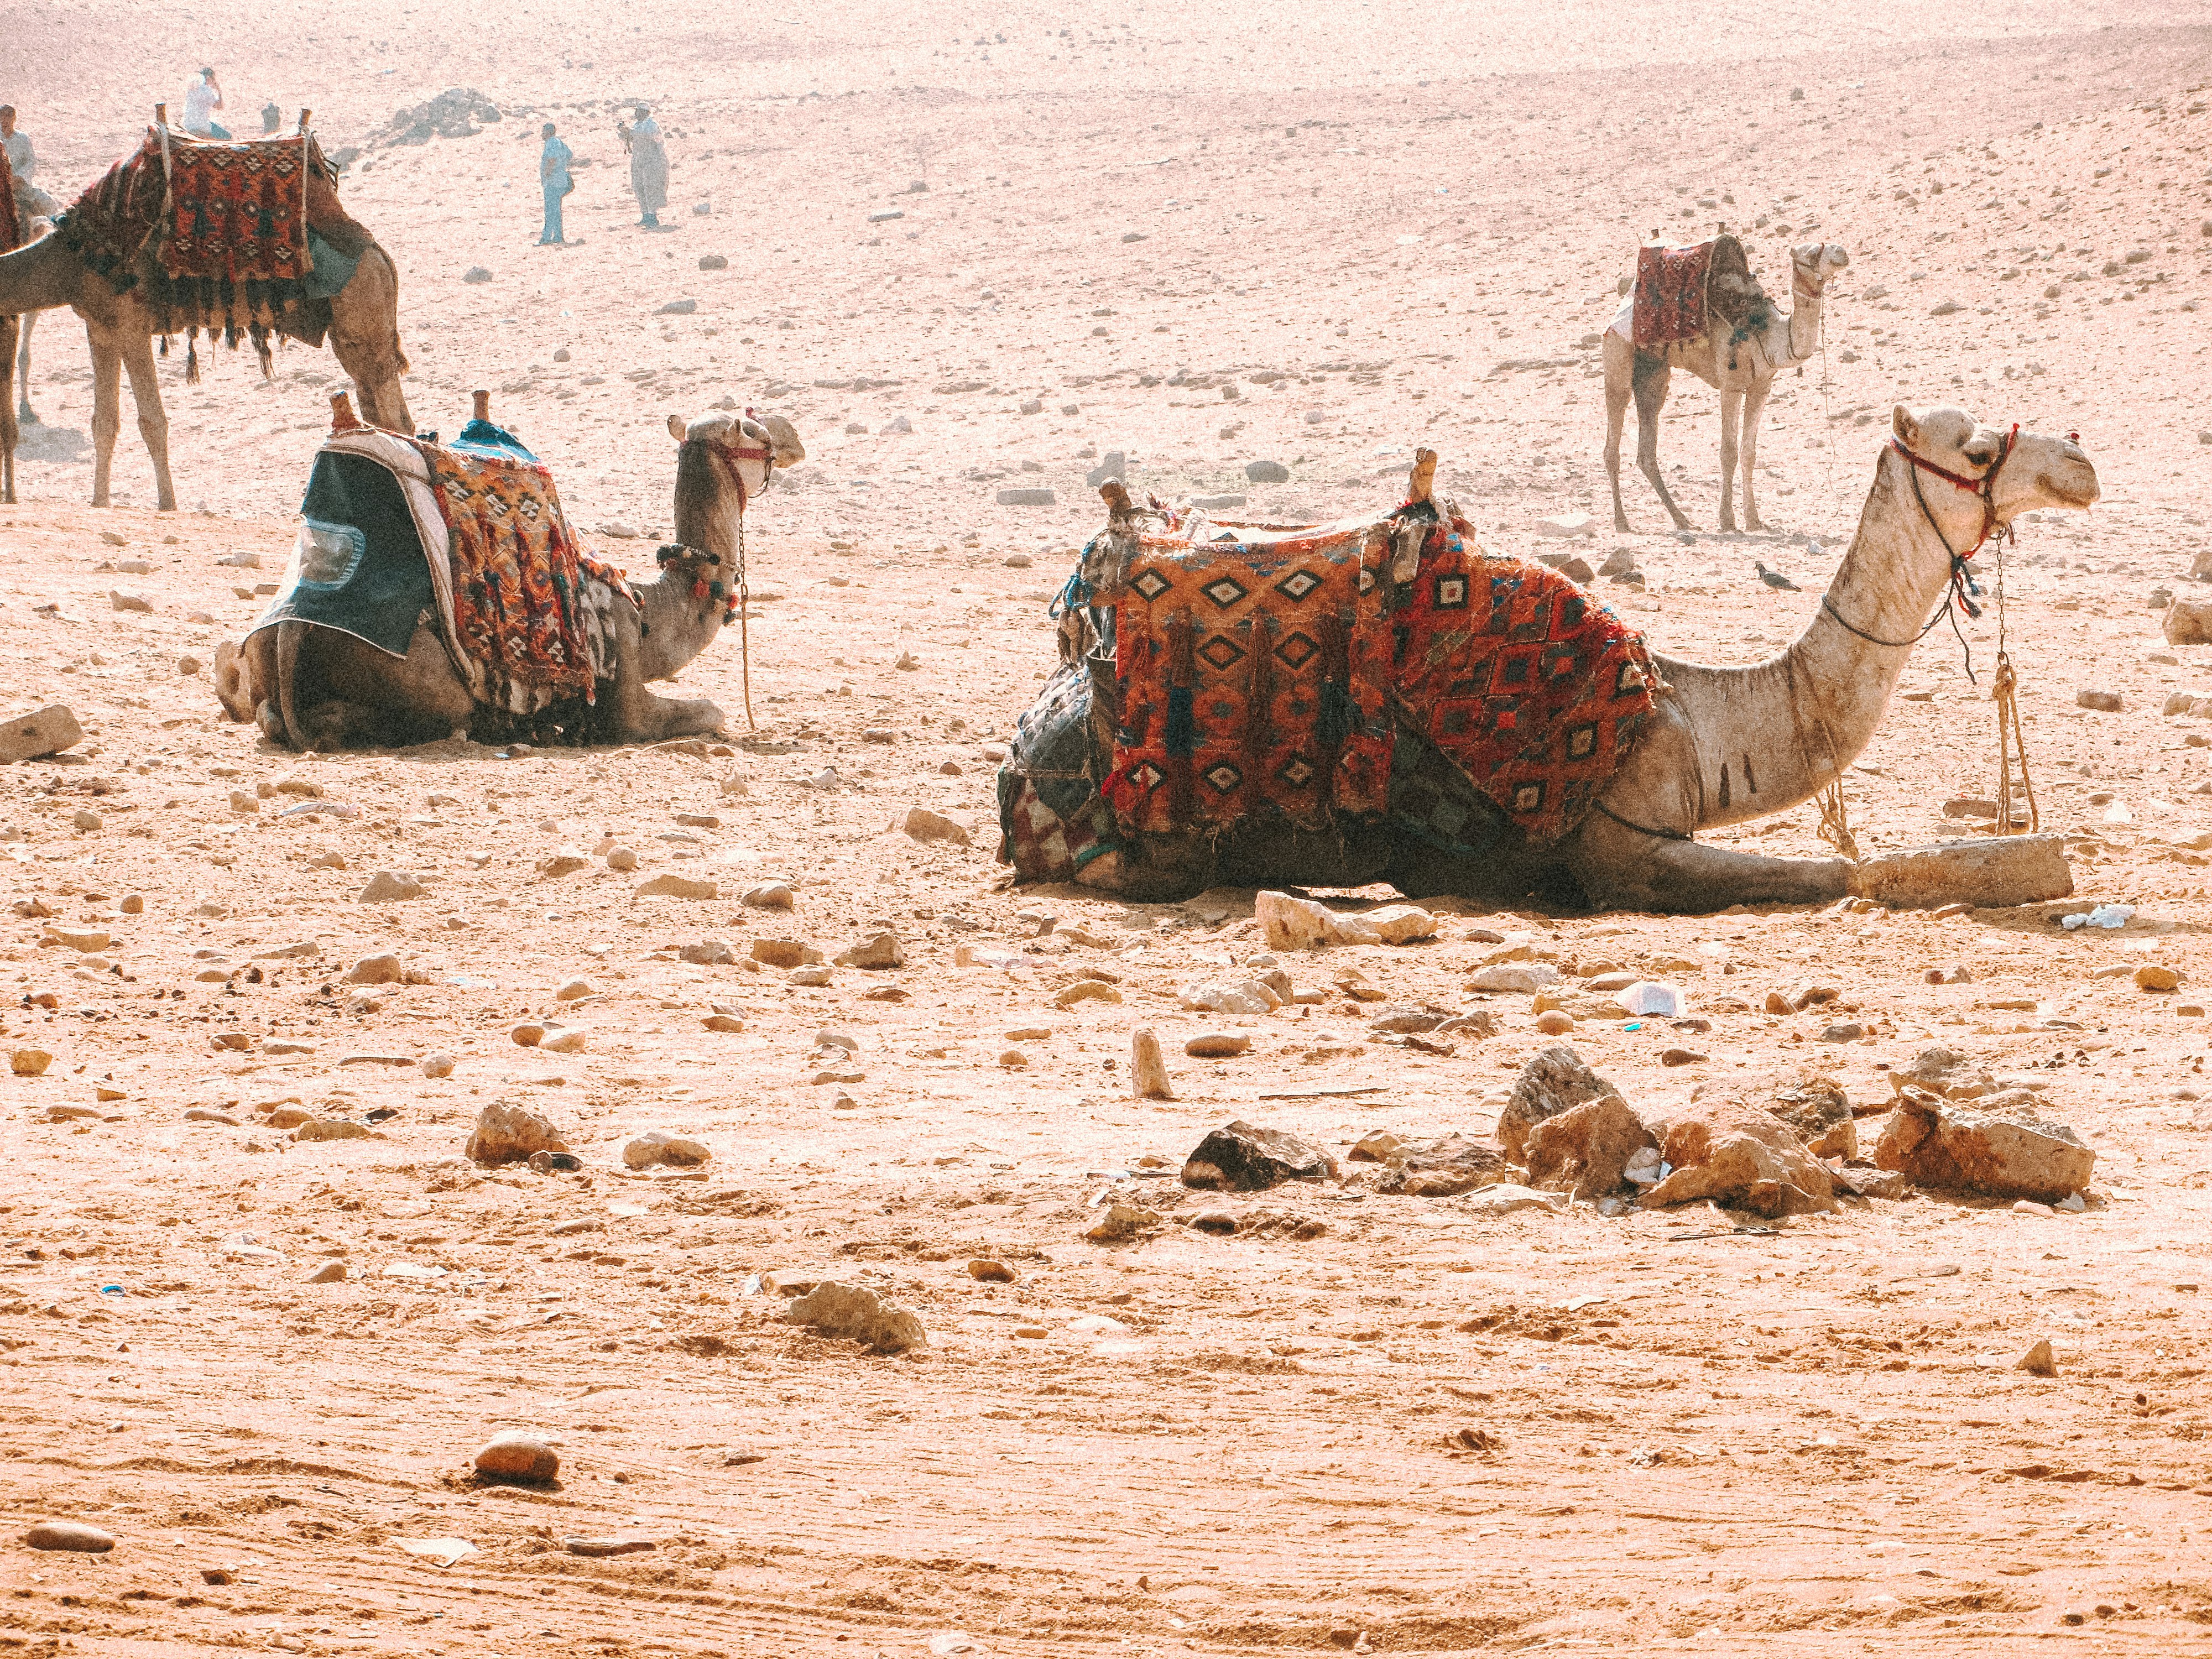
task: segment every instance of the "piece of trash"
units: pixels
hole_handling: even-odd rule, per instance
[[[1633,1016],[1654,1016],[1670,1018],[1679,1018],[1682,1011],[1682,993],[1677,987],[1662,982],[1638,981],[1618,992],[1615,1000],[1626,1012]]]
[[[1584,1294],[1568,1298],[1560,1304],[1564,1311],[1576,1311],[1586,1306],[1605,1303],[1610,1299],[1607,1297],[1592,1294]]]
[[[2061,926],[2070,932],[2089,925],[2109,929],[2121,929],[2136,914],[2135,907],[2112,903],[2100,903],[2089,911],[2061,917]]]
[[[929,1638],[928,1646],[933,1655],[947,1656],[982,1652],[986,1650],[973,1638],[960,1631],[952,1630],[934,1634]]]
[[[99,1293],[104,1295],[122,1296],[127,1293],[124,1286],[118,1283],[110,1283],[99,1285]]]
[[[392,1540],[397,1547],[411,1554],[436,1560],[441,1567],[449,1567],[466,1556],[476,1553],[476,1547],[468,1541],[451,1537],[414,1539],[395,1539]]]

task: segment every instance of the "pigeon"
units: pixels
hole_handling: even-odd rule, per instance
[[[1779,591],[1800,591],[1797,584],[1781,573],[1770,569],[1762,562],[1755,562],[1754,567],[1761,580],[1768,587]]]

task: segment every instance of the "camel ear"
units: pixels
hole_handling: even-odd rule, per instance
[[[687,435],[686,423],[680,416],[671,414],[667,419],[667,426],[671,435],[679,442],[684,441]]]
[[[1893,424],[1896,437],[1908,447],[1916,447],[1919,438],[1918,423],[1905,406],[1899,404],[1893,408]]]

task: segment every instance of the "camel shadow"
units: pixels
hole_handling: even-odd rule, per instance
[[[89,441],[84,431],[32,422],[21,426],[15,453],[18,460],[60,464],[82,464],[89,459]]]

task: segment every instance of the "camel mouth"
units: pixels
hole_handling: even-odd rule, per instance
[[[2086,484],[2065,483],[2045,474],[2039,474],[2039,486],[2059,506],[2069,509],[2087,510],[2100,498],[2100,488],[2093,477]]]

